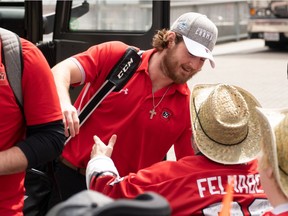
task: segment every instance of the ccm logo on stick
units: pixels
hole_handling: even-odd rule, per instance
[[[130,60],[128,62],[118,74],[117,76],[120,80],[123,76],[125,72],[126,73],[128,69],[129,69],[131,65],[134,61],[133,62],[133,58],[130,58]]]

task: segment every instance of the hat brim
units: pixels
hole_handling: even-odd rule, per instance
[[[210,50],[201,44],[195,41],[190,39],[187,37],[183,35],[183,38],[185,45],[189,52],[190,53],[195,56],[201,57],[207,59],[209,59],[211,67],[214,68],[215,68],[215,62],[212,54]]]
[[[214,89],[218,84],[199,84],[194,86],[191,93],[190,110],[191,115],[191,119],[193,130],[194,141],[197,147],[205,156],[214,161],[219,163],[226,164],[239,164],[248,162],[256,158],[261,149],[260,142],[265,141],[271,137],[267,134],[262,131],[261,127],[264,127],[259,124],[259,119],[263,117],[257,112],[255,107],[258,106],[260,107],[260,104],[253,95],[241,88],[236,86],[234,86],[242,95],[247,103],[250,114],[248,127],[249,129],[247,137],[240,144],[234,145],[229,146],[220,144],[210,139],[203,131],[199,123],[198,119],[197,114],[201,105],[208,96]],[[271,127],[265,126],[265,130],[270,130]]]
[[[277,149],[276,140],[280,140],[275,138],[275,134],[279,136],[281,135],[281,141],[287,141],[287,138],[283,137],[288,135],[287,134],[287,133],[284,134],[281,130],[281,134],[277,134],[276,130],[275,129],[278,125],[283,124],[281,129],[288,130],[288,125],[284,123],[285,118],[287,122],[288,110],[288,108],[276,109],[271,109],[257,108],[258,112],[265,118],[272,130],[276,132],[274,133],[273,134],[275,142],[263,142],[262,145],[263,152],[266,156],[267,157],[275,175],[276,180],[284,193],[288,194],[288,179],[287,175],[283,171],[279,169],[278,162]],[[281,159],[283,160],[287,159],[285,158]],[[281,145],[284,146],[285,144]]]

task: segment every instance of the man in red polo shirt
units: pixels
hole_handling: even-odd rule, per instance
[[[186,82],[201,69],[206,59],[214,66],[214,60],[211,53],[217,40],[217,27],[205,15],[194,13],[186,13],[179,17],[172,26],[170,30],[164,29],[155,34],[153,41],[153,48],[144,52],[142,56],[142,63],[130,80],[120,92],[111,92],[79,129],[79,121],[77,113],[83,108],[103,83],[109,72],[126,51],[128,45],[118,41],[108,42],[93,46],[86,51],[61,62],[52,69],[58,91],[65,124],[66,135],[68,136],[68,127],[72,138],[64,148],[56,176],[64,200],[76,193],[86,188],[85,179],[85,171],[93,144],[93,135],[97,134],[106,143],[113,133],[120,135],[114,150],[112,157],[122,176],[150,165],[163,159],[173,143],[177,159],[193,154],[191,146],[191,125],[189,115],[189,98],[190,92]],[[70,84],[75,85],[86,84],[73,106],[68,93]]]
[[[9,83],[5,69],[4,58],[0,51],[0,102],[1,106],[0,119],[0,190],[0,215],[11,216],[23,216],[22,210],[24,202],[24,186],[25,170],[30,167],[35,167],[54,159],[61,153],[65,139],[62,117],[59,101],[50,67],[39,49],[31,43],[21,38],[23,61],[22,90],[23,98],[23,110],[20,109]],[[0,45],[2,51],[2,41]]]

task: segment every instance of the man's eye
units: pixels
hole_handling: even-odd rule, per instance
[[[194,58],[198,58],[199,57],[192,54],[189,52],[188,53],[189,55]],[[200,61],[205,62],[206,58],[201,58],[200,56]]]

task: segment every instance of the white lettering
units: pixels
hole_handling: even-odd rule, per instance
[[[255,189],[256,185],[256,183],[254,175],[248,175],[247,178],[247,183],[249,191],[249,193],[256,193]]]
[[[223,186],[221,176],[218,176],[218,182],[220,190],[220,194],[225,194],[225,190]]]
[[[210,32],[204,29],[198,27],[195,33],[195,34],[200,36],[201,37],[206,38],[206,39],[211,41],[213,38],[213,34]]]
[[[198,179],[197,182],[198,190],[200,197],[204,197],[204,193],[202,192],[206,191],[205,187],[202,187],[202,183],[201,185],[202,182],[206,182],[206,179]]]
[[[239,191],[237,187],[238,183],[237,176],[235,175],[233,176],[229,176],[230,178],[229,177],[229,181],[230,183],[233,177],[234,179],[234,191],[237,193],[239,193]]]
[[[258,173],[259,174],[255,174],[256,189],[256,193],[264,193],[264,191],[261,187],[260,180],[260,174]]]
[[[133,58],[131,58],[129,62],[128,60],[128,62],[123,68],[117,75],[117,76],[120,80],[124,74],[125,72],[126,74],[126,72],[130,67],[133,62]]]
[[[216,188],[213,184],[213,182],[214,182],[218,179],[215,177],[210,177],[212,178],[207,178],[210,195],[211,193],[212,195],[215,194],[220,194],[219,190],[216,190]]]
[[[234,179],[234,193],[252,194],[263,193],[265,193],[264,192],[261,187],[260,180],[260,175],[258,174],[250,174],[248,175],[238,175],[218,176],[214,176],[206,178],[197,179],[197,184],[199,195],[201,198],[217,194],[222,194],[222,195],[226,194],[225,189],[227,182],[231,182],[232,178]]]
[[[239,177],[239,181],[238,188],[241,194],[242,193],[248,193],[248,186],[246,184],[245,177],[246,176],[242,175],[237,176]]]

